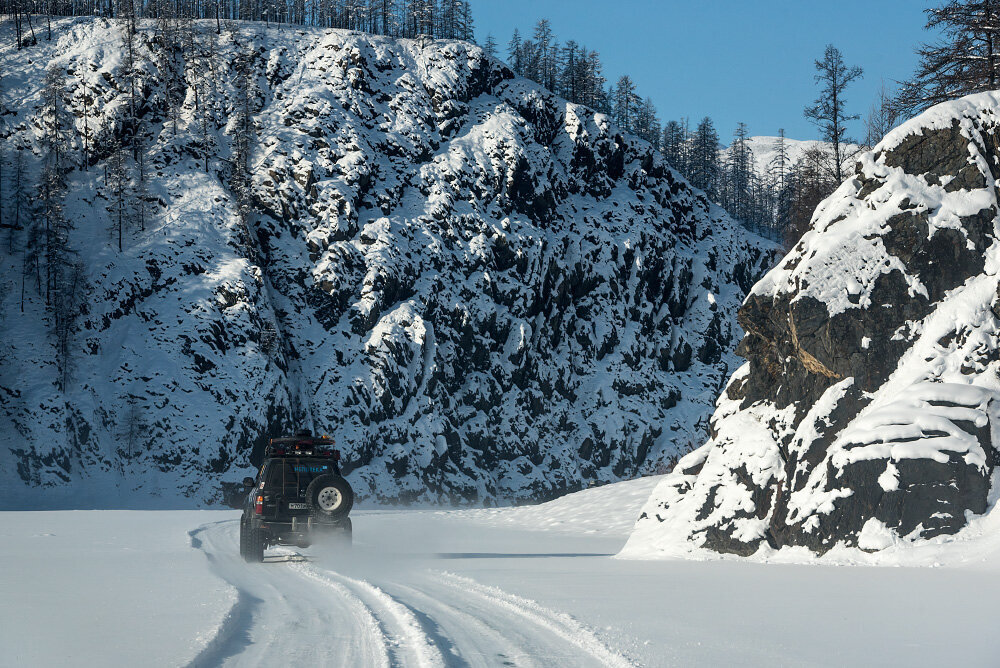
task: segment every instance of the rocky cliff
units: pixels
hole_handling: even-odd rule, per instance
[[[997,223],[1000,168],[1000,95],[982,94],[936,107],[891,132],[874,150],[859,157],[854,174],[815,212],[812,229],[780,264],[755,285],[737,316],[746,333],[738,351],[748,361],[731,377],[712,419],[712,437],[705,446],[685,457],[652,494],[624,554],[651,556],[697,547],[741,555],[796,545],[822,554],[838,544],[870,550],[957,533],[993,506],[997,481],[1000,297],[1000,250]]]
[[[40,503],[215,502],[222,482],[243,477],[265,438],[304,425],[339,440],[346,472],[361,495],[383,499],[492,502],[545,497],[595,481],[611,481],[655,470],[702,439],[713,399],[735,363],[736,308],[775,256],[772,246],[746,232],[674,173],[650,146],[617,130],[605,116],[554,97],[466,42],[396,40],[347,32],[235,25],[218,34],[206,23],[174,37],[150,22],[137,35],[136,104],[124,76],[121,27],[102,20],[59,21],[54,39],[15,53],[4,40],[5,144],[23,155],[33,179],[44,156],[43,80],[50,69],[65,74],[64,101],[73,116],[66,202],[74,227],[68,242],[83,264],[88,291],[70,338],[70,382],[60,391],[51,312],[28,260],[28,225],[4,244],[0,437],[0,499],[21,499],[33,488]],[[86,127],[138,134],[147,172],[147,220],[126,230],[123,252],[117,249],[106,143],[97,142],[84,159]],[[250,113],[252,196],[241,212],[231,165],[244,110]],[[139,123],[122,121],[137,106]],[[250,72],[237,82],[236,63]]]

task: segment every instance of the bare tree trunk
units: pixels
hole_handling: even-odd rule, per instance
[[[987,60],[989,87],[990,91],[996,89],[996,70],[995,61],[996,55],[994,49],[993,28],[994,30],[991,0],[985,0],[985,32],[987,43]]]
[[[32,37],[32,43],[38,42],[37,41],[31,21],[31,17],[30,12],[26,12],[25,16],[27,20]]]

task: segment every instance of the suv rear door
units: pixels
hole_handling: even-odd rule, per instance
[[[267,471],[266,487],[274,494],[278,504],[278,512],[295,515],[309,512],[306,506],[305,495],[307,487],[316,477],[333,472],[333,466],[327,461],[320,459],[288,457],[272,460]]]

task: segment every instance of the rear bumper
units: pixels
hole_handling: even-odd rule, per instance
[[[316,531],[330,531],[340,529],[344,527],[346,520],[328,521],[323,521],[307,515],[303,516],[277,520],[273,519],[261,519],[259,524],[260,528],[271,532],[284,534],[295,533],[304,535]]]
[[[320,536],[327,535],[334,535],[345,530],[345,525],[341,522],[320,522],[311,517],[303,517],[300,519],[295,517],[295,521],[262,521],[259,526],[265,533],[267,543],[271,545],[291,545],[303,547],[307,546]]]

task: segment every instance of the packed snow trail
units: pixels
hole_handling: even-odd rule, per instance
[[[536,602],[429,566],[437,559],[448,559],[451,555],[384,556],[362,545],[352,550],[319,544],[305,552],[286,548],[268,549],[263,564],[246,564],[238,554],[238,520],[209,523],[191,532],[192,545],[204,552],[214,572],[239,591],[236,602],[215,638],[190,665],[251,665],[414,666],[431,668],[441,666],[627,666],[634,665],[569,615],[547,609]]]
[[[296,665],[389,666],[389,640],[366,605],[342,587],[318,587],[291,568],[304,557],[293,554],[270,554],[262,565],[247,565],[238,554],[238,521],[226,521],[206,525],[191,533],[194,546],[204,551],[214,572],[239,590],[237,601],[213,642],[192,662],[191,666],[236,665]]]

